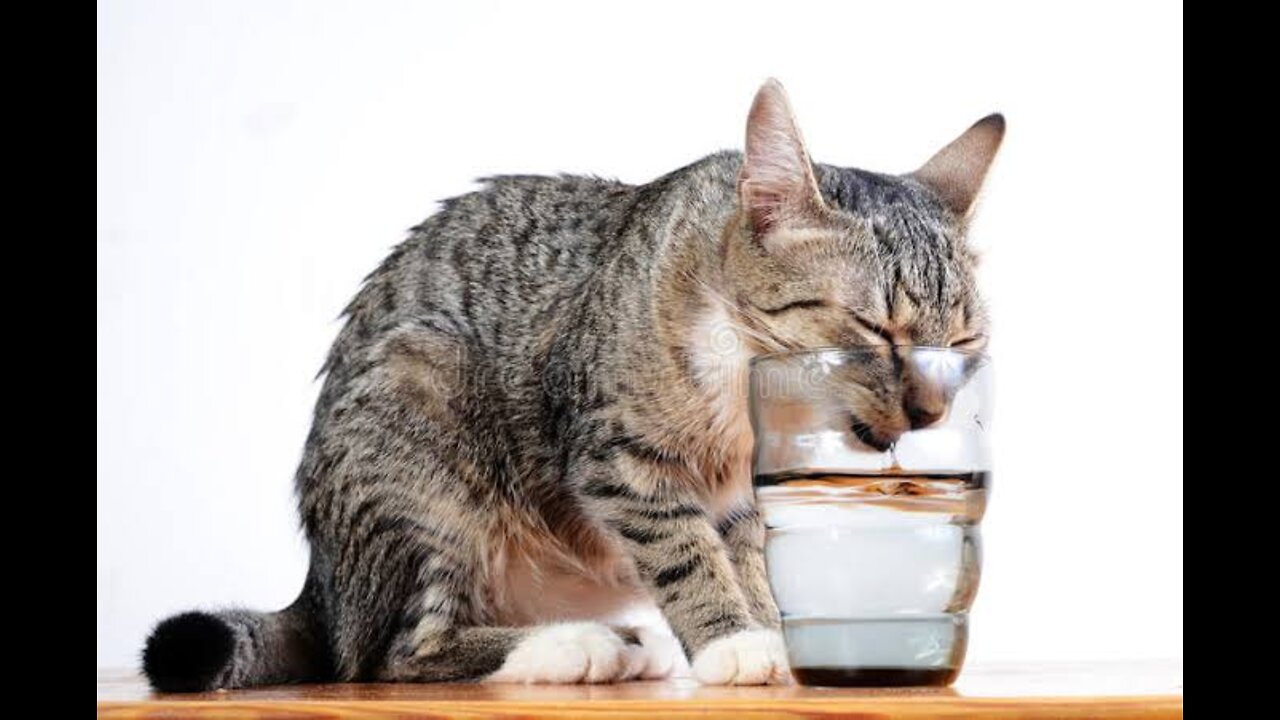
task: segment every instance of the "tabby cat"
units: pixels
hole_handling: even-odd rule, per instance
[[[763,528],[752,503],[749,476],[752,436],[746,415],[745,376],[751,357],[774,350],[860,344],[980,347],[985,341],[985,315],[974,286],[974,254],[965,246],[965,225],[1005,130],[1001,115],[985,117],[910,175],[889,175],[811,163],[782,87],[771,79],[760,88],[749,113],[744,152],[719,152],[641,186],[577,175],[486,178],[482,189],[446,201],[367,278],[324,365],[325,378],[296,480],[302,523],[311,548],[310,570],[298,600],[279,612],[188,612],[160,622],[143,650],[144,671],[158,691],[190,691],[307,681],[432,681],[605,682],[667,675],[683,650],[697,679],[710,685],[786,682],[787,664],[762,557]],[[887,386],[869,394],[882,405],[860,422],[859,436],[875,448],[937,418],[939,411]],[[607,624],[629,605],[656,603],[675,634]]]

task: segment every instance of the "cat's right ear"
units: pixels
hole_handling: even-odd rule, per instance
[[[738,182],[740,200],[756,237],[760,238],[781,224],[810,216],[823,205],[812,165],[783,87],[776,79],[769,78],[757,92],[748,117],[743,162]]]
[[[1003,139],[1006,125],[1003,115],[994,113],[980,120],[936,154],[920,168],[910,175],[934,190],[948,207],[961,218],[967,218],[972,212],[978,195]]]

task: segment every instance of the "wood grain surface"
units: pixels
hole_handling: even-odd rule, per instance
[[[588,686],[537,686],[458,684],[382,684],[285,686],[185,695],[153,694],[133,672],[98,672],[98,718],[266,718],[270,719],[351,718],[539,718],[543,717],[639,719],[672,718],[1182,718],[1182,662],[1161,663],[1104,663],[1081,665],[1008,665],[966,669],[954,687],[933,689],[854,689],[799,687],[729,688],[701,687],[689,679]]]

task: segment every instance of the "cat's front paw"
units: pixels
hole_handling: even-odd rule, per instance
[[[781,634],[775,630],[756,629],[742,631],[713,641],[701,649],[694,658],[692,665],[693,674],[701,683],[711,685],[744,685],[785,684],[791,681],[785,648]]]
[[[577,622],[548,625],[535,629],[510,652],[501,668],[485,679],[490,682],[549,683],[606,683],[640,676],[652,671],[649,651],[642,645],[626,643],[613,629],[599,623]]]
[[[678,664],[683,663],[684,653],[677,640],[670,634],[659,632],[649,628],[640,628],[637,633],[640,646],[629,646],[629,650],[637,653],[634,677],[642,679],[660,679],[668,677]]]

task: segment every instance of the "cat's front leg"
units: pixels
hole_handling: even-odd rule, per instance
[[[780,615],[768,581],[765,562],[764,547],[766,528],[754,503],[749,502],[732,509],[719,522],[717,526],[738,576],[739,583],[756,622],[765,628],[780,629]]]
[[[787,682],[789,677],[784,646],[779,632],[758,622],[742,589],[725,544],[697,494],[676,468],[664,468],[660,458],[639,457],[624,452],[610,463],[595,465],[582,477],[579,486],[592,513],[614,531],[628,549],[636,567],[691,660],[694,676],[706,684],[759,684]]]

